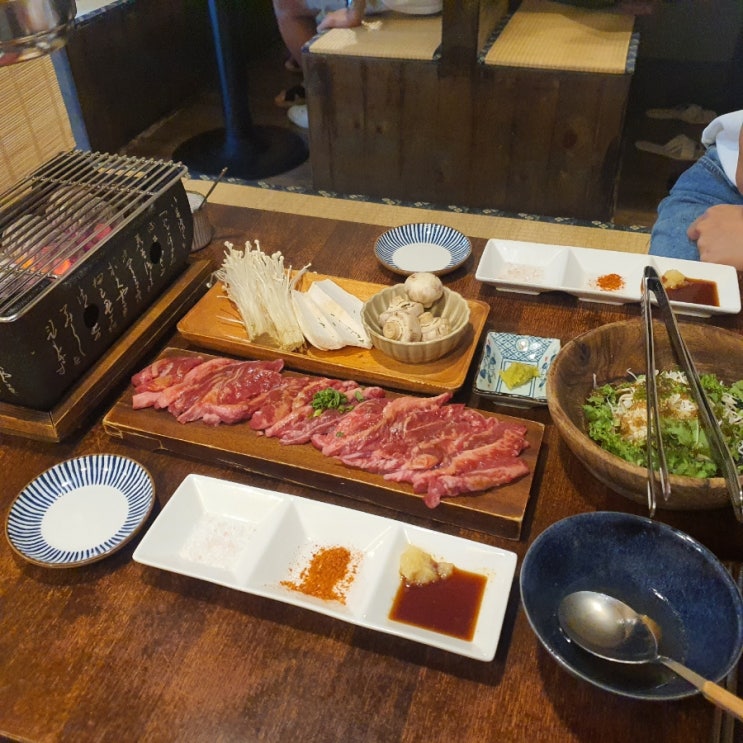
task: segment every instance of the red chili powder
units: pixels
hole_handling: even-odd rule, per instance
[[[596,281],[599,288],[606,291],[614,291],[623,288],[625,285],[624,279],[619,274],[613,273],[599,276]]]
[[[342,604],[346,603],[346,593],[356,573],[357,565],[351,552],[346,547],[331,547],[320,549],[314,553],[310,562],[301,571],[298,582],[288,581],[282,581],[281,585],[293,590],[324,600],[335,600]]]

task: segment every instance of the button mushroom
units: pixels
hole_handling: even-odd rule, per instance
[[[449,320],[443,317],[434,317],[430,312],[426,312],[419,318],[419,322],[421,329],[421,340],[426,341],[433,340],[437,338],[447,336],[451,331],[451,326]]]
[[[440,279],[434,274],[426,272],[412,273],[406,279],[404,285],[408,299],[415,302],[419,302],[427,309],[431,307],[443,294],[443,285]]]
[[[396,312],[401,312],[410,314],[416,317],[420,316],[424,312],[424,308],[421,303],[409,300],[405,295],[400,295],[391,301],[387,309],[380,314],[379,319],[380,324],[383,325],[390,316]]]
[[[422,336],[420,324],[416,316],[410,313],[398,311],[391,314],[387,319],[382,328],[382,332],[385,338],[392,340],[406,342],[415,342],[420,341]]]

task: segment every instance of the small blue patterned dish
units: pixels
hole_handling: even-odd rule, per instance
[[[480,362],[475,381],[475,392],[480,395],[497,401],[501,404],[518,407],[533,407],[546,404],[546,387],[547,371],[557,355],[561,346],[559,339],[495,332],[490,331],[486,337]],[[525,384],[511,389],[500,376],[500,372],[505,370],[515,361],[535,366],[539,372],[539,376],[533,378]]]
[[[709,680],[720,681],[737,663],[743,647],[743,602],[739,589],[725,566],[705,547],[678,529],[644,517],[618,512],[586,512],[553,523],[534,540],[523,559],[520,575],[520,592],[525,613],[532,629],[548,653],[563,669],[597,687],[622,696],[646,700],[672,700],[694,695],[697,689],[659,664],[630,665],[597,658],[569,640],[559,625],[557,610],[562,598],[575,591],[590,590],[612,595],[653,620],[659,627],[659,652],[680,662]]]
[[[432,223],[412,223],[393,228],[383,233],[378,239],[375,245],[375,255],[380,262],[391,271],[400,275],[407,275],[418,272],[427,272],[440,275],[453,271],[464,263],[471,254],[471,244],[469,239],[459,231],[444,225]]]
[[[80,457],[62,462],[45,471],[26,486],[11,505],[6,524],[6,536],[13,550],[24,559],[37,565],[56,568],[76,567],[97,561],[113,553],[130,541],[147,519],[154,505],[154,483],[148,471],[135,461],[122,456],[101,454]]]

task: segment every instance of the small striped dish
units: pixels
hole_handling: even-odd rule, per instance
[[[100,560],[118,550],[133,538],[151,513],[154,503],[154,483],[148,471],[135,461],[118,455],[100,454],[80,457],[62,462],[45,471],[26,486],[11,505],[6,524],[6,536],[13,550],[25,560],[41,566],[59,568],[76,567]]]
[[[375,255],[380,262],[391,271],[400,275],[407,275],[417,272],[428,272],[439,275],[453,271],[464,263],[471,254],[471,242],[465,235],[453,228],[444,225],[432,223],[411,223],[387,230],[378,239],[375,245]]]

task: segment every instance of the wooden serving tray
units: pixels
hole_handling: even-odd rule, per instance
[[[544,432],[544,424],[501,415],[499,419],[517,421],[526,426],[529,448],[521,455],[529,466],[530,474],[510,484],[474,494],[444,499],[434,510],[425,506],[422,495],[415,494],[409,484],[385,481],[382,476],[351,468],[325,456],[311,445],[282,445],[275,439],[259,435],[245,424],[209,426],[200,421],[182,425],[168,411],[149,409],[134,410],[131,403],[133,391],[131,385],[103,419],[104,430],[111,435],[148,450],[164,450],[203,461],[224,464],[385,507],[399,512],[512,539],[519,539]],[[190,353],[179,349],[166,349],[161,356]],[[494,414],[481,410],[485,416]]]
[[[0,403],[0,433],[9,433],[40,441],[59,442],[74,432],[101,403],[104,397],[129,374],[136,363],[155,347],[184,311],[203,293],[212,268],[210,261],[200,260],[190,264],[137,321],[114,344],[110,349],[50,411],[41,411],[7,403]]]
[[[455,350],[438,360],[424,364],[407,364],[399,362],[377,350],[346,347],[338,350],[322,351],[309,346],[304,352],[288,352],[249,341],[243,324],[236,309],[227,296],[220,281],[179,322],[177,328],[181,335],[194,344],[214,351],[258,359],[284,358],[287,367],[317,374],[352,378],[359,382],[421,393],[437,393],[458,390],[464,382],[489,312],[489,305],[484,301],[468,300],[470,311],[470,327],[461,343]],[[305,290],[312,282],[328,278],[353,295],[364,301],[385,287],[377,284],[307,272],[303,277],[298,288]]]

